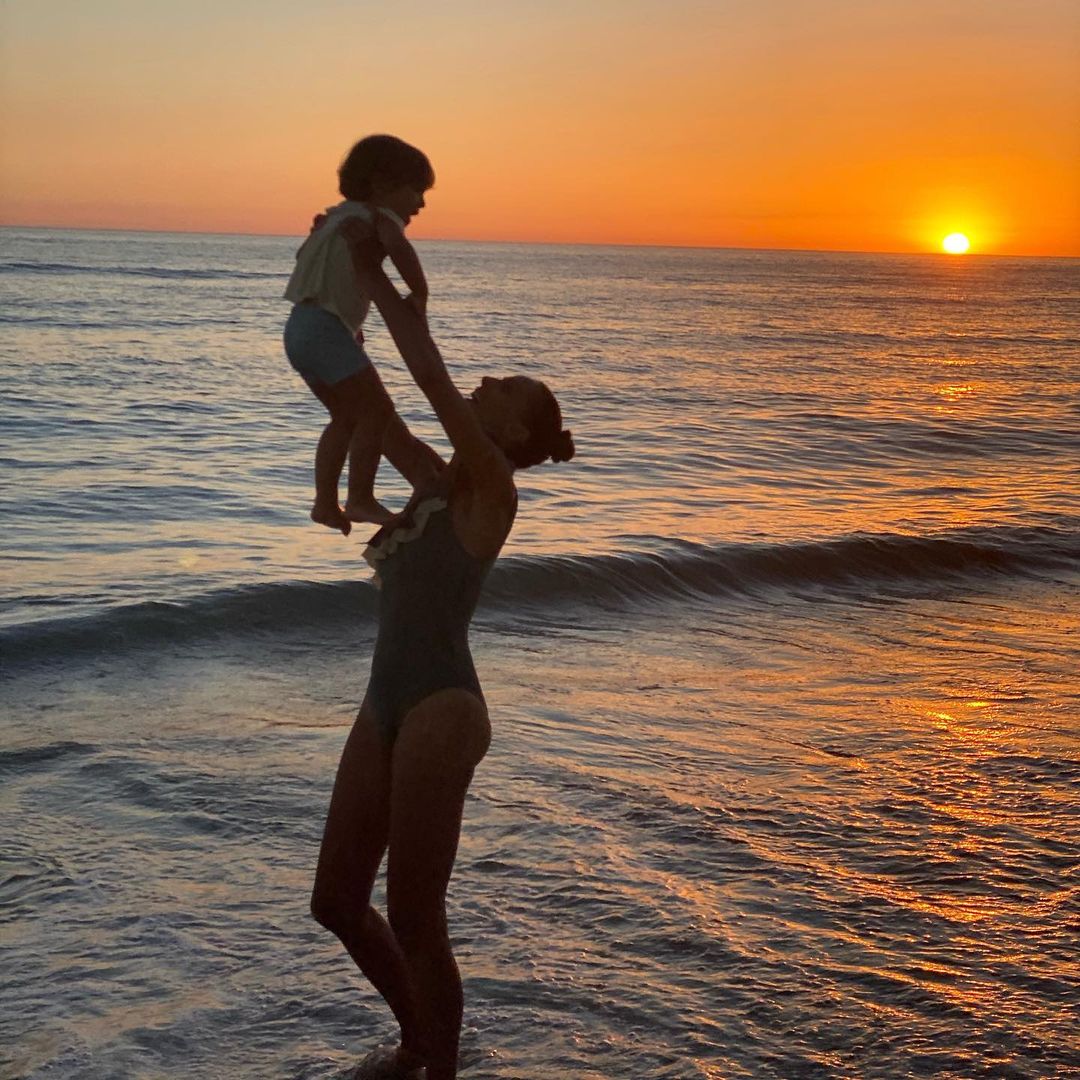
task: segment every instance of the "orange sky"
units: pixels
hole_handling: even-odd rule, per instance
[[[1064,0],[675,0],[662,5],[634,0],[418,0],[406,5],[377,5],[348,0],[92,0],[5,0],[2,6],[2,199],[3,223],[296,234],[304,231],[313,211],[335,200],[335,168],[351,141],[374,130],[396,133],[427,150],[439,175],[426,212],[411,229],[419,237],[904,251],[935,250],[947,231],[967,231],[975,252],[1080,255],[1080,6]]]

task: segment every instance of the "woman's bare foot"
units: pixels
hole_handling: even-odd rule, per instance
[[[383,525],[395,518],[397,515],[373,498],[361,499],[350,498],[347,502],[344,509],[344,517],[353,522],[366,522]]]
[[[354,1080],[422,1080],[425,1074],[421,1060],[401,1047],[388,1044],[378,1047],[366,1056],[359,1064],[354,1075]]]
[[[341,531],[344,536],[348,536],[352,526],[351,521],[336,503],[325,505],[315,502],[309,515],[313,521],[324,526]]]

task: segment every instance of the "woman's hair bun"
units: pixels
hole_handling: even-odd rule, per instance
[[[570,430],[561,430],[553,441],[551,452],[551,459],[555,462],[567,461],[573,458],[575,453],[575,447]]]

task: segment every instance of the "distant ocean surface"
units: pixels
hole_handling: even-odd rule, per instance
[[[469,800],[449,914],[467,994],[461,1075],[472,1080],[728,1080],[735,1078],[1063,1078],[1080,1074],[1080,264],[1058,260],[420,242],[432,288],[431,325],[457,383],[468,392],[483,374],[534,373],[558,391],[579,458],[522,473],[519,521],[478,610],[472,640],[495,731]],[[3,718],[0,722],[0,1078],[330,1079],[393,1033],[389,1013],[306,909],[336,759],[364,688],[375,629],[363,527],[347,540],[309,523],[312,453],[323,415],[281,355],[282,293],[297,240],[282,238],[0,229],[0,636]],[[367,343],[408,422],[445,450],[428,408],[375,317]],[[391,504],[403,500],[402,483],[383,470],[378,487]]]

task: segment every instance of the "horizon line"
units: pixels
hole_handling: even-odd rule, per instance
[[[1080,259],[1080,252],[1074,255],[1056,255],[1021,253],[979,252],[969,251],[959,255],[937,250],[908,250],[904,251],[873,249],[774,247],[757,247],[738,245],[675,244],[616,241],[572,241],[427,237],[414,237],[423,243],[448,243],[526,245],[562,247],[613,247],[713,251],[732,251],[825,254],[920,256],[939,256],[954,262],[974,258],[1056,259],[1067,260]],[[245,232],[217,230],[129,228],[106,226],[25,224],[0,222],[0,229],[20,229],[44,231],[128,233],[158,235],[244,237],[258,237],[297,239],[302,237],[301,233]]]

